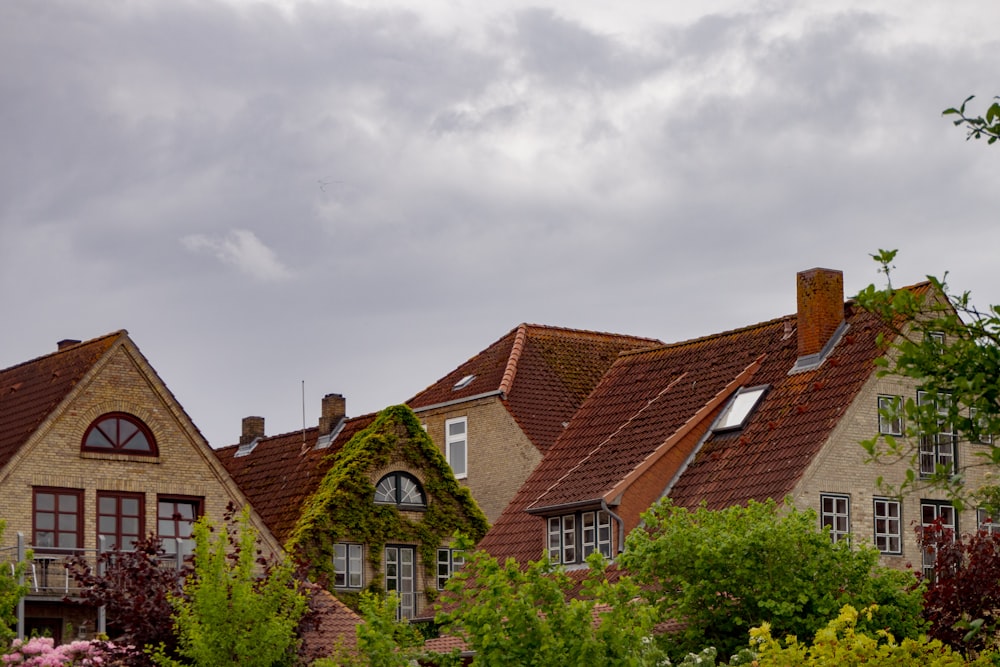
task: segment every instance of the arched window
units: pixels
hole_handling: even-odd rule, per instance
[[[108,413],[100,417],[89,426],[84,435],[81,448],[84,451],[154,456],[158,453],[154,437],[148,427],[135,416],[124,413]]]
[[[385,475],[376,486],[374,501],[379,504],[392,504],[406,508],[426,507],[426,501],[424,493],[418,480],[409,473],[398,471]]]

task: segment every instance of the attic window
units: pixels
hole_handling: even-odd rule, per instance
[[[252,452],[262,439],[258,437],[248,443],[240,444],[234,456],[236,458],[247,456],[252,453]]]
[[[470,374],[465,376],[453,385],[452,391],[456,391],[462,389],[470,385],[476,376],[474,374]]]
[[[376,486],[374,501],[377,504],[393,504],[405,509],[420,508],[426,507],[426,500],[419,482],[415,477],[405,472],[397,471],[385,475]]]
[[[109,413],[100,417],[91,424],[84,434],[81,447],[83,451],[136,455],[156,456],[158,452],[153,434],[145,424],[135,416],[124,413]]]
[[[768,389],[768,385],[760,385],[755,387],[741,388],[735,395],[726,409],[720,416],[714,428],[715,432],[743,428],[750,415]]]

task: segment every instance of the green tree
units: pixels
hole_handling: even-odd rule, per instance
[[[359,611],[365,622],[357,627],[357,650],[352,652],[342,648],[336,651],[332,657],[319,659],[311,667],[409,667],[423,654],[423,636],[405,620],[397,620],[398,597],[394,592],[384,596],[365,591],[359,595]]]
[[[26,562],[13,563],[13,567],[6,562],[0,562],[0,649],[6,647],[15,636],[13,628],[17,621],[16,612],[18,602],[27,593],[27,587],[18,583],[25,573]],[[5,527],[5,521],[0,518],[0,540],[2,538]]]
[[[944,278],[928,277],[928,289],[895,289],[890,278],[897,250],[881,250],[873,256],[887,278],[885,287],[869,285],[855,297],[861,306],[877,314],[894,327],[894,340],[884,340],[888,353],[877,361],[880,375],[893,374],[918,380],[922,393],[922,400],[906,399],[894,415],[883,411],[885,417],[903,417],[904,436],[877,435],[862,443],[873,462],[908,461],[909,468],[903,481],[897,485],[881,484],[887,493],[902,494],[926,487],[945,489],[960,511],[968,501],[995,510],[1000,509],[1000,490],[994,485],[969,489],[963,474],[939,465],[932,474],[921,474],[919,457],[921,444],[941,440],[975,442],[984,446],[974,448],[975,459],[961,463],[964,469],[977,465],[1000,466],[1000,445],[993,436],[1000,433],[1000,306],[991,306],[983,312],[972,305],[970,293],[952,294]]]
[[[195,541],[194,570],[186,579],[184,595],[172,598],[175,610],[173,618],[178,641],[177,652],[183,661],[172,659],[161,650],[155,657],[158,664],[176,666],[190,664],[199,667],[270,667],[294,663],[297,625],[308,607],[308,599],[294,579],[294,568],[289,559],[263,563],[257,556],[257,533],[249,523],[249,512],[245,507],[238,520],[226,523],[217,536],[210,522],[203,518],[192,528]]]
[[[987,109],[983,116],[977,116],[967,115],[966,106],[975,96],[968,96],[960,106],[947,109],[943,111],[943,115],[957,115],[957,119],[953,121],[956,126],[964,126],[967,131],[967,139],[977,139],[986,138],[988,144],[992,144],[1000,138],[1000,102],[993,102]]]
[[[810,638],[847,603],[863,606],[880,604],[873,625],[890,628],[897,636],[910,637],[919,634],[920,596],[914,575],[878,566],[878,552],[867,547],[853,548],[845,541],[833,543],[825,530],[820,530],[814,511],[798,511],[787,502],[781,505],[772,500],[713,511],[702,507],[693,511],[675,506],[666,498],[643,515],[644,527],[631,532],[619,563],[634,575],[646,596],[659,607],[664,618],[677,619],[684,627],[670,638],[672,658],[713,645],[723,655],[730,655],[746,645],[748,629],[768,621],[777,633]]]

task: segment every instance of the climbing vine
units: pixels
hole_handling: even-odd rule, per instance
[[[309,564],[311,573],[316,579],[333,581],[334,545],[339,542],[365,543],[368,561],[374,571],[380,571],[384,548],[388,543],[415,544],[428,582],[435,576],[436,552],[443,542],[456,533],[464,534],[476,543],[488,529],[488,521],[467,489],[457,483],[445,458],[408,407],[401,405],[384,409],[369,427],[358,433],[338,452],[332,453],[332,465],[315,492],[304,504],[301,515],[286,545],[287,550]],[[419,470],[427,502],[426,510],[402,510],[395,505],[374,504],[376,473],[393,469]],[[334,591],[338,598],[357,610],[359,593]],[[366,589],[376,593],[382,592],[381,581],[373,576]],[[428,603],[433,600],[437,592],[433,586],[427,586]]]

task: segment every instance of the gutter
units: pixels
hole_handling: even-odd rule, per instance
[[[506,394],[501,388],[467,397],[452,399],[452,400],[417,408],[411,408],[413,412],[418,414],[427,411],[451,406],[484,398],[499,396],[502,400],[506,400]]]

